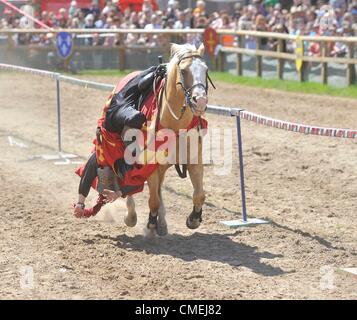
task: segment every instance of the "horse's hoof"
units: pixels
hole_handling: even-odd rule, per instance
[[[148,224],[147,227],[149,230],[155,231],[157,227],[157,225],[155,224]]]
[[[160,224],[160,223],[159,221],[157,228],[157,234],[160,236],[166,236],[168,233],[168,228],[166,223],[164,224]]]
[[[152,230],[154,229],[148,229],[150,228],[146,227],[144,229],[144,237],[147,239],[151,240],[156,239],[157,234],[156,229]]]
[[[195,211],[195,207],[194,207],[192,212],[191,213],[188,217],[186,221],[186,226],[190,229],[197,229],[200,225],[202,221],[202,208],[197,212]]]
[[[158,221],[158,217],[156,214],[155,216],[151,215],[151,214],[150,212],[148,221],[147,225],[147,229],[154,231],[157,229]]]
[[[192,220],[188,217],[186,221],[186,226],[190,229],[196,229],[200,226],[201,222],[200,219],[192,219]]]
[[[137,216],[135,215],[134,217],[130,217],[127,215],[125,215],[124,220],[124,221],[126,225],[126,226],[131,227],[135,227],[137,223]]]

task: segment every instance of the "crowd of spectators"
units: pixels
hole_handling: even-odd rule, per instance
[[[104,8],[98,8],[97,1],[93,1],[90,7],[84,9],[78,7],[76,1],[72,1],[68,7],[62,8],[57,12],[40,12],[39,20],[48,26],[54,28],[107,29],[145,29],[143,30],[202,28],[211,27],[217,30],[222,29],[249,30],[285,33],[295,35],[353,36],[357,36],[357,0],[294,0],[290,8],[284,8],[278,0],[245,0],[237,1],[234,6],[234,11],[222,10],[218,12],[207,12],[205,1],[196,1],[196,6],[192,9],[180,8],[180,1],[168,0],[166,9],[154,11],[150,0],[144,0],[141,12],[137,12],[128,8],[122,12],[118,6],[117,1],[107,1]],[[94,45],[113,46],[119,44],[121,40],[126,44],[143,44],[156,46],[168,40],[164,35],[141,35],[134,33],[127,33],[123,39],[117,35],[91,36],[77,36],[75,41],[83,45]],[[5,10],[2,15],[0,23],[0,29],[29,27],[31,22],[9,10]],[[19,37],[18,41],[46,44],[52,41],[53,34],[49,33],[39,36]],[[348,49],[341,43],[334,43],[330,49],[331,55],[344,56]],[[262,48],[270,50],[276,50],[277,42],[269,38],[262,38]],[[318,44],[310,43],[307,50],[309,55],[320,55]],[[255,41],[247,37],[245,46],[249,48],[255,48]],[[192,42],[197,41],[196,36],[182,36],[182,41]],[[284,51],[290,51],[294,49],[284,42]],[[234,40],[231,45],[236,45]]]

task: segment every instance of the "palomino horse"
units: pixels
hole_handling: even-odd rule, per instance
[[[186,129],[190,124],[194,115],[200,117],[205,113],[207,107],[208,75],[208,70],[207,66],[203,60],[204,50],[203,43],[198,49],[190,44],[182,45],[172,44],[171,49],[171,60],[168,65],[166,83],[159,93],[162,99],[158,99],[160,114],[159,120],[162,127],[178,132],[181,129]],[[149,195],[149,199],[148,203],[150,208],[149,219],[147,226],[148,231],[153,234],[157,232],[158,235],[166,235],[168,231],[165,216],[165,209],[161,190],[166,170],[171,166],[171,164],[160,165],[148,179]],[[199,227],[202,220],[202,208],[205,198],[203,187],[202,139],[199,139],[198,146],[198,160],[193,163],[187,162],[187,169],[194,189],[193,196],[193,210],[187,219],[186,223],[188,228],[195,229]],[[127,226],[135,226],[137,221],[137,217],[135,209],[135,203],[133,197],[128,196],[126,204],[128,211],[124,220]]]

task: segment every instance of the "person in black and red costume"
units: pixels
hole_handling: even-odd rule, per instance
[[[123,131],[129,128],[141,129],[146,120],[145,116],[140,111],[140,106],[149,95],[153,93],[153,84],[155,79],[164,77],[166,73],[166,65],[162,64],[158,66],[154,66],[140,73],[129,81],[119,92],[110,96],[101,118],[98,122],[97,137],[95,141],[96,149],[92,154],[84,167],[81,168],[75,172],[81,176],[78,192],[78,201],[74,207],[74,215],[78,218],[85,217],[85,202],[94,181],[98,175],[98,190],[105,199],[104,202],[113,202],[119,197],[124,197],[128,194],[132,193],[134,186],[127,186],[114,188],[113,184],[108,185],[108,177],[104,177],[101,182],[100,175],[101,170],[106,170],[113,173],[109,180],[115,179],[115,176],[122,177],[126,171],[130,169],[130,165],[126,164],[123,158],[118,156],[124,151],[115,147],[119,145],[114,143],[121,138]],[[106,155],[105,160],[102,155],[105,148]]]

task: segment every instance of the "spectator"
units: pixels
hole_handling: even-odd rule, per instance
[[[267,22],[264,16],[260,14],[260,15],[257,16],[255,22],[255,30],[258,31],[263,32],[267,32],[268,30]],[[264,37],[261,37],[260,39],[261,49],[266,49],[268,45],[268,38]]]
[[[61,28],[66,28],[68,25],[68,19],[66,14],[66,10],[65,8],[61,8],[59,11],[59,15],[57,19],[58,21],[58,26]]]
[[[69,1],[70,5],[55,12],[41,11],[39,19],[49,27],[58,28],[137,29],[155,30],[164,29],[205,28],[209,26],[215,29],[227,29],[250,30],[288,33],[292,35],[333,35],[346,37],[356,35],[357,25],[357,0],[349,0],[350,4],[344,0],[316,0],[312,6],[311,0],[294,0],[290,10],[283,9],[279,0],[254,0],[236,1],[234,8],[231,12],[224,11],[207,13],[205,1],[198,0],[194,9],[180,8],[180,2],[175,0],[166,1],[168,8],[164,11],[155,11],[150,0],[144,0],[141,11],[137,12],[131,7],[126,8],[122,13],[118,8],[118,0],[106,0],[102,12],[98,5],[99,0],[93,0],[89,8],[78,9],[78,1]],[[5,8],[0,18],[0,29],[26,27],[28,20],[15,12]],[[148,44],[154,46],[170,40],[164,36],[140,36],[131,32],[124,37],[125,44]],[[76,45],[101,45],[112,46],[119,43],[117,37],[100,37],[96,40],[93,35],[82,35],[75,38]],[[28,37],[23,34],[14,37],[18,43],[26,44],[33,43],[44,45],[52,42],[45,36]],[[340,41],[330,46],[330,54],[334,56],[344,56],[349,52]],[[199,43],[203,38],[199,35],[189,35],[183,34],[174,39],[180,42]],[[310,55],[321,55],[319,43],[309,42],[305,44],[306,53]],[[262,47],[271,50],[277,50],[278,41],[262,37]],[[245,44],[247,48],[255,49],[255,38],[245,37]],[[293,41],[285,41],[283,51],[292,52],[296,49],[292,46]],[[234,45],[234,41],[228,37],[220,37],[224,44]]]
[[[57,18],[54,12],[52,11],[51,10],[48,14],[49,19],[52,26],[52,27],[56,27],[58,24]]]
[[[50,19],[47,11],[43,11],[41,12],[40,21],[42,22],[48,26],[51,27],[53,26],[51,19]]]
[[[156,14],[153,14],[151,17],[151,22],[144,27],[145,30],[149,30],[160,29],[162,28],[162,21],[160,16]]]
[[[208,19],[203,15],[202,15],[198,17],[197,16],[195,28],[200,28],[204,29],[207,28],[208,24]]]
[[[350,11],[353,18],[353,23],[356,24],[357,24],[357,0],[354,0],[350,6],[349,12]]]
[[[246,30],[253,30],[254,22],[253,24],[254,18],[257,14],[257,11],[255,7],[251,5],[250,4],[247,8],[246,13],[241,17],[247,17]]]
[[[139,20],[139,16],[138,16],[137,12],[133,11],[132,13],[131,11],[129,22],[130,22],[128,28],[140,28]]]
[[[107,17],[105,14],[101,13],[99,18],[94,24],[95,28],[101,29],[103,28],[107,28],[107,23],[106,25]]]
[[[333,44],[332,49],[330,54],[331,56],[342,57],[346,56],[348,52],[348,48],[346,44],[346,43],[341,42],[337,42]],[[337,29],[336,35],[342,37],[344,36],[344,31],[341,27],[340,29]]]
[[[77,9],[75,14],[75,18],[77,18],[77,22],[78,26],[79,29],[83,29],[85,26],[85,17],[84,13],[81,9]]]
[[[221,18],[222,23],[221,28],[222,29],[232,29],[234,26],[231,21],[231,19],[229,15],[227,14],[223,14]]]
[[[142,11],[146,13],[148,12],[152,13],[153,11],[152,5],[150,0],[144,0],[143,3],[142,7]]]
[[[99,7],[98,4],[98,0],[93,0],[90,7],[88,11],[89,14],[93,14],[94,18],[97,19],[99,18],[101,12]]]
[[[173,28],[176,29],[185,29],[190,27],[190,23],[186,18],[186,13],[184,11],[180,11],[178,14],[177,20],[178,21],[174,22]],[[171,19],[174,21],[173,18],[168,18]]]
[[[266,15],[268,14],[266,9],[264,5],[262,0],[252,0],[253,4],[253,5],[255,8],[256,13],[264,16],[268,16]]]
[[[202,0],[198,0],[196,6],[196,7],[193,12],[193,14],[195,17],[206,16],[205,6],[205,2]]]
[[[84,28],[87,29],[93,29],[95,27],[94,22],[94,18],[93,14],[88,14],[85,18],[85,23]],[[84,44],[89,46],[93,45],[93,38],[89,37],[87,37],[86,36]]]
[[[105,3],[105,5],[101,13],[106,16],[109,16],[109,14],[112,10],[113,8],[113,4],[111,0],[107,0]]]
[[[310,10],[309,9],[306,13],[306,26],[307,34],[312,35],[311,32],[312,31],[315,24],[315,23],[317,16],[315,12],[316,11]]]
[[[174,29],[175,27],[175,20],[172,18],[166,18],[165,16],[165,20],[164,18],[162,26],[165,29]],[[178,28],[181,29],[183,28]]]
[[[353,24],[352,29],[352,36],[357,36],[357,24]]]
[[[270,50],[274,51],[278,51],[278,46],[279,40],[277,39],[270,39],[268,42],[268,46]],[[282,24],[277,24],[273,27],[272,31],[278,33],[288,33],[288,31],[284,25]],[[287,49],[286,40],[282,40],[282,47],[281,51],[283,52],[287,52]]]
[[[105,36],[104,46],[108,46],[109,47],[114,46],[115,42],[116,42],[116,38],[113,36],[107,36],[106,38]],[[113,19],[110,17],[109,16],[106,20],[105,27],[107,29],[116,29],[116,25],[114,23]]]
[[[68,11],[69,15],[69,16],[74,17],[77,9],[77,2],[75,1],[71,1],[70,7]]]
[[[0,29],[8,29],[8,23],[6,19],[4,18],[3,17],[0,21]]]
[[[234,12],[232,18],[235,24],[236,27],[238,24],[239,18],[240,18],[242,14],[242,10],[243,8],[241,3],[239,2],[237,2],[234,6]]]

